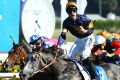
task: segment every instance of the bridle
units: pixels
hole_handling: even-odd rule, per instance
[[[41,57],[40,60],[41,64],[42,63],[44,67],[43,68],[36,71],[34,71],[36,69],[33,69],[33,74],[33,75],[39,72],[44,72],[44,70],[54,64],[56,60],[60,50],[61,50],[61,48],[57,48],[59,49],[57,50],[53,59],[48,65],[47,62],[43,57],[42,56],[42,54],[39,54],[39,56]],[[43,61],[43,60],[46,61],[45,65]]]
[[[9,62],[9,61],[11,62],[10,60],[14,56],[15,61],[11,63],[15,63],[16,62],[17,63],[17,60],[16,60],[18,56],[20,56],[20,55],[22,51],[25,51],[26,52],[25,49],[23,48],[23,45],[19,45],[12,48],[12,49],[9,51],[9,54],[6,60],[4,61],[4,65],[7,61]],[[22,57],[23,60],[24,56]],[[16,50],[16,49],[18,49]],[[17,51],[17,50],[19,50]]]

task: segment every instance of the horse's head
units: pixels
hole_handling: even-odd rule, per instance
[[[51,72],[54,72],[55,75],[57,75],[56,71],[57,73],[57,69],[55,69],[55,68],[59,66],[59,68],[60,68],[63,70],[64,68],[62,69],[61,67],[61,66],[58,65],[63,63],[60,63],[63,61],[58,60],[57,56],[59,55],[58,51],[59,52],[58,50],[55,54],[53,54],[45,52],[33,52],[33,55],[31,59],[29,59],[29,60],[23,69],[21,70],[20,75],[21,78],[26,80],[31,77],[33,77],[36,73],[40,73],[44,74],[45,72],[45,75],[47,71],[47,73]],[[53,64],[56,62],[57,62],[57,66]],[[54,71],[51,71],[52,70]]]
[[[33,53],[32,56],[26,64],[22,70],[21,69],[20,76],[21,78],[26,80],[34,74],[38,72],[39,71],[44,67],[45,63],[44,64],[45,60],[44,62],[43,59],[41,55],[41,53]]]
[[[26,63],[26,59],[28,55],[27,49],[25,48],[23,44],[18,44],[14,45],[12,49],[8,52],[8,56],[3,65],[6,70],[7,68],[9,72],[9,69],[16,65],[20,65],[21,69],[25,64]]]

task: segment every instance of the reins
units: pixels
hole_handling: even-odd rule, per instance
[[[56,60],[60,50],[62,49],[60,48],[58,48],[58,50],[56,52],[54,59],[47,65],[41,69],[35,72],[34,74],[38,72],[42,71],[50,66],[55,63]]]

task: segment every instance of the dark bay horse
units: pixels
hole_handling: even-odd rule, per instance
[[[37,53],[33,53],[33,58],[30,60],[28,62],[25,66],[23,70],[22,69],[20,73],[21,79],[22,80],[90,80],[89,78],[87,79],[83,79],[83,75],[78,71],[78,67],[76,66],[74,62],[70,61],[68,61],[64,60],[60,55],[59,58],[53,57],[57,55],[53,55],[49,53],[39,52],[35,52]],[[120,67],[114,64],[108,63],[101,66],[104,68],[104,69],[107,75],[107,80],[120,80],[120,75],[119,77],[120,71]]]
[[[26,59],[28,55],[28,51],[29,52],[27,47],[25,45],[21,44],[17,44],[13,43],[13,45],[12,49],[8,52],[8,56],[3,64],[3,66],[4,70],[9,72],[9,69],[15,66],[15,65],[19,65],[22,70],[23,67],[26,63],[27,62]]]

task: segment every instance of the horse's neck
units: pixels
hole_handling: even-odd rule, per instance
[[[60,73],[62,73],[68,65],[68,62],[62,59],[60,59],[58,58],[55,64],[55,65],[59,67],[56,68],[58,68]]]
[[[57,71],[58,69],[60,73],[62,73],[66,67],[68,63],[66,62],[68,61],[64,61],[64,60],[57,57],[55,61],[55,63],[51,64],[56,67],[54,68],[57,68]],[[49,62],[53,61],[54,57],[52,54],[48,53],[44,53],[42,54],[44,58],[45,60],[46,58]]]

